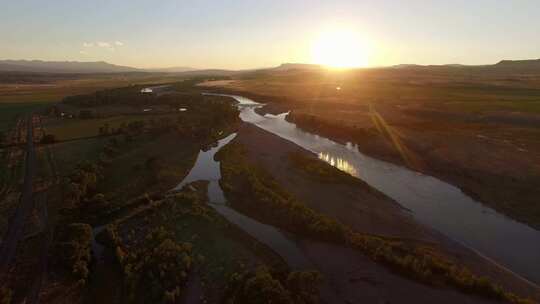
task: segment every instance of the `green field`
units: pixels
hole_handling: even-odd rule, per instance
[[[38,109],[46,105],[46,103],[39,103],[35,102],[33,103],[0,103],[0,132],[4,132],[13,126],[18,116],[25,114]]]
[[[104,174],[105,178],[100,186],[103,192],[114,198],[121,204],[123,200],[152,190],[156,187],[163,188],[162,190],[169,190],[179,183],[193,165],[199,150],[199,142],[187,141],[180,138],[174,134],[166,134],[155,138],[149,135],[137,140],[137,142],[121,144],[117,156],[113,158],[111,164],[105,168]],[[154,160],[155,165],[150,168],[148,164],[149,160]]]
[[[49,146],[55,158],[59,173],[64,176],[72,172],[76,165],[81,162],[82,159],[90,162],[96,162],[99,158],[99,156],[102,151],[107,139],[105,138],[92,138],[83,140],[73,141],[58,143]]]
[[[45,125],[46,132],[55,136],[56,140],[60,141],[81,138],[93,137],[99,135],[99,128],[108,123],[109,128],[117,128],[121,125],[136,121],[156,119],[157,120],[166,117],[173,118],[180,114],[176,114],[154,115],[123,115],[105,118],[89,119],[81,119],[77,118],[57,120],[49,120]]]

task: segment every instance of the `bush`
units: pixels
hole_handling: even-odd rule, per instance
[[[12,290],[6,287],[0,287],[0,304],[10,304],[12,301]]]
[[[113,249],[120,244],[120,240],[117,229],[116,225],[112,224],[108,224],[100,233],[97,234],[96,238],[100,243],[109,248]]]
[[[93,111],[89,110],[80,110],[79,114],[79,118],[82,119],[90,119],[94,118],[94,114]]]
[[[307,304],[313,304],[319,302],[319,293],[318,289],[319,285],[322,281],[322,276],[319,272],[313,271],[296,271],[290,273],[287,278],[286,283],[287,288],[290,290],[292,299],[294,303]]]
[[[248,271],[242,274],[233,274],[228,283],[225,302],[231,304],[240,304],[247,303],[264,304],[268,303],[277,304],[287,304],[291,303],[308,304],[314,304],[319,302],[318,284],[321,282],[321,275],[317,272],[312,271],[294,272],[288,274],[279,274],[266,267],[262,266],[253,271]]]
[[[131,300],[143,295],[140,291],[144,292],[145,302],[155,303],[156,302],[174,302],[178,299],[179,295],[187,280],[192,267],[192,245],[189,243],[179,243],[173,240],[170,236],[162,227],[149,233],[145,238],[144,247],[127,254],[121,247],[117,247],[116,252],[117,257],[122,266],[125,275],[128,294]]]
[[[93,195],[96,190],[98,180],[101,178],[101,172],[102,168],[98,165],[86,162],[81,162],[65,181],[63,186],[64,188],[66,199],[70,204],[71,207],[80,207],[82,199],[87,199]]]
[[[52,134],[47,134],[42,137],[41,142],[43,144],[51,144],[56,142],[56,139],[54,135]]]
[[[57,263],[61,265],[69,272],[73,275],[75,279],[83,283],[86,281],[89,273],[88,266],[90,262],[91,258],[92,229],[90,225],[82,223],[74,223],[68,225],[57,234],[57,239],[55,243],[55,255]]]

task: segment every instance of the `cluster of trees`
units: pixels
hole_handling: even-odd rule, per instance
[[[192,245],[188,243],[177,242],[163,227],[159,227],[147,234],[144,241],[144,245],[139,248],[130,250],[128,254],[120,245],[116,235],[116,255],[125,276],[125,282],[129,300],[132,301],[139,297],[145,297],[143,302],[154,303],[173,303],[177,302],[188,278],[189,273],[192,268],[193,259],[192,252]],[[115,234],[113,232],[109,238],[113,239]]]
[[[242,147],[238,144],[229,144],[218,153],[222,170],[222,187],[233,206],[264,221],[299,234],[322,240],[341,243],[358,249],[372,258],[411,278],[416,279],[428,284],[449,284],[463,291],[477,294],[496,299],[504,300],[514,303],[528,303],[528,301],[520,298],[513,294],[506,292],[486,278],[475,276],[467,268],[457,265],[441,256],[403,241],[355,232],[347,226],[329,217],[312,210],[297,200],[279,186],[267,172],[246,160]]]
[[[479,277],[473,274],[470,270],[463,266],[457,265],[441,256],[435,255],[429,252],[413,246],[410,246],[400,241],[390,240],[380,237],[349,231],[346,238],[347,244],[353,247],[361,250],[372,258],[373,260],[378,261],[407,276],[427,284],[433,285],[440,284],[447,284],[455,287],[465,292],[484,296],[488,298],[505,301],[512,303],[529,304],[534,302],[521,298],[514,294],[503,290],[499,285],[495,284],[486,277]]]
[[[84,161],[77,165],[75,169],[67,178],[64,184],[64,199],[68,202],[70,207],[79,207],[82,202],[96,194],[98,179],[102,177],[102,169],[99,165]]]
[[[179,115],[174,120],[170,117],[164,116],[157,119],[153,118],[149,119],[142,119],[120,124],[119,128],[113,128],[107,123],[103,125],[99,128],[99,136],[106,136],[123,134],[132,138],[146,132],[155,136],[173,131],[182,136],[202,140],[219,136],[220,131],[234,124],[239,122],[237,109],[230,104],[219,101],[212,101],[190,108],[190,116]]]
[[[86,162],[81,162],[69,176],[65,180],[63,184],[64,202],[66,202],[66,210],[70,210],[73,216],[74,216],[78,219],[84,218],[88,220],[95,219],[99,214],[108,209],[110,204],[103,194],[99,192],[97,187],[99,180],[103,178],[103,170],[102,166],[94,163]]]
[[[98,130],[99,136],[106,136],[123,134],[132,136],[136,135],[140,135],[145,129],[147,125],[147,121],[142,119],[140,120],[132,121],[128,123],[122,122],[118,128],[113,128],[107,123],[103,124]]]
[[[92,107],[116,104],[124,104],[141,105],[146,104],[150,101],[152,96],[145,94],[141,94],[140,91],[143,87],[139,86],[132,86],[128,87],[110,89],[99,91],[89,94],[69,96],[64,98],[62,102],[64,103],[81,107]]]
[[[80,119],[91,119],[95,118],[95,113],[93,111],[89,110],[80,110],[78,115]]]
[[[78,206],[82,200],[89,197],[96,192],[98,180],[102,175],[102,168],[95,164],[85,161],[79,163],[73,172],[68,177],[65,183],[65,187],[64,198],[70,202],[69,206]]]
[[[241,274],[236,273],[232,275],[228,283],[225,299],[225,303],[232,304],[241,304],[245,303],[262,304],[270,303],[277,304],[312,304],[319,303],[319,294],[318,287],[322,280],[321,274],[315,271],[297,271],[288,273],[279,273],[265,266],[261,266],[253,271],[247,271]]]
[[[205,100],[189,108],[189,115],[183,116],[179,116],[175,124],[175,130],[182,136],[200,140],[213,139],[217,138],[222,130],[233,127],[240,122],[238,115],[238,111],[235,106],[220,99],[214,99],[210,97],[204,97]]]
[[[60,265],[66,270],[73,275],[80,285],[84,285],[88,277],[89,272],[88,267],[91,260],[92,229],[90,225],[82,223],[73,223],[66,226],[61,229],[57,230],[54,249],[55,262]]]
[[[141,238],[140,231],[134,233],[123,226],[122,235],[127,237],[124,241],[120,236],[119,229],[117,225],[109,225],[97,237],[100,243],[104,244],[109,248],[114,249],[118,263],[124,275],[125,290],[128,302],[169,303],[177,303],[182,295],[194,263],[203,263],[205,258],[201,255],[196,255],[190,243],[179,242],[175,240],[173,231],[163,227],[156,228]],[[223,303],[303,303],[308,304],[319,303],[319,288],[322,278],[318,272],[310,271],[291,272],[264,267],[233,274],[227,284],[223,299]],[[176,222],[181,219],[173,215],[182,216],[186,215],[200,217],[214,222],[215,212],[204,203],[195,192],[182,192],[163,206],[159,207],[160,213],[155,215],[160,218],[164,215],[171,215],[161,220]],[[137,235],[136,240],[132,239],[133,235]]]
[[[231,99],[218,96],[207,96],[201,95],[199,90],[193,88],[194,81],[185,81],[174,85],[172,89],[182,90],[182,93],[173,93],[161,95],[145,94],[140,93],[141,87],[136,86],[100,91],[90,94],[66,97],[63,102],[69,104],[82,107],[79,112],[79,117],[88,119],[95,118],[94,107],[117,104],[138,107],[148,104],[169,106],[172,113],[179,114],[172,116],[164,116],[159,117],[146,115],[139,120],[123,123],[119,126],[103,125],[99,128],[99,136],[118,135],[122,134],[131,139],[144,133],[148,133],[155,136],[170,132],[175,132],[181,136],[205,142],[219,137],[223,131],[233,128],[239,123],[238,110]],[[178,108],[186,108],[189,112],[179,112]]]
[[[41,138],[40,143],[43,144],[51,144],[56,142],[56,137],[52,134],[46,134]]]
[[[7,287],[3,286],[4,287],[0,287],[0,304],[10,304],[12,301],[12,290]]]
[[[193,87],[199,80],[192,80],[170,85],[171,89],[181,93],[174,93],[161,95],[149,94],[142,94],[141,91],[145,86],[133,86],[103,90],[88,94],[69,96],[63,99],[62,103],[86,108],[110,105],[119,105],[142,106],[152,104],[163,104],[178,108],[179,106],[192,105],[201,102],[204,97],[201,95],[199,90]]]

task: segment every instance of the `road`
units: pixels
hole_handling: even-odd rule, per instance
[[[39,296],[42,286],[45,281],[48,268],[48,254],[53,237],[53,231],[49,222],[46,191],[38,194],[36,206],[39,210],[41,219],[42,228],[40,233],[43,235],[40,244],[40,251],[41,256],[39,260],[39,263],[36,268],[36,276],[26,299],[27,304],[39,303]]]
[[[24,180],[21,193],[20,202],[14,215],[10,220],[9,226],[0,248],[0,280],[7,272],[15,254],[18,242],[23,233],[24,221],[33,209],[33,182],[36,170],[36,157],[35,153],[33,129],[35,116],[31,113],[28,119],[27,117],[26,138],[26,152],[25,163]]]

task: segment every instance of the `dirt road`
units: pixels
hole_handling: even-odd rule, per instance
[[[13,217],[11,218],[9,226],[0,248],[0,274],[4,275],[8,272],[9,266],[16,252],[17,244],[23,233],[23,225],[25,220],[33,208],[33,182],[36,170],[36,159],[33,138],[34,116],[32,113],[28,119],[27,117],[26,136],[26,152],[24,178],[19,205]]]

